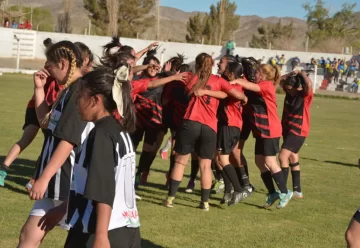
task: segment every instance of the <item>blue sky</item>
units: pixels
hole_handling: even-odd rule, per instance
[[[257,15],[263,17],[277,16],[282,17],[289,16],[304,19],[306,14],[302,7],[305,2],[315,3],[315,0],[246,0],[231,0],[237,3],[237,14],[242,15]],[[217,0],[161,0],[161,5],[171,7],[177,8],[188,12],[195,11],[208,12],[210,4],[218,2]],[[340,9],[343,3],[358,3],[355,11],[360,11],[360,0],[325,0],[327,6],[330,10],[331,13],[333,13]]]

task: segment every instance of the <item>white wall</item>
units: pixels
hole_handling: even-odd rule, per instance
[[[73,34],[39,32],[24,30],[19,30],[3,28],[0,28],[0,57],[14,57],[16,54],[17,45],[13,37],[15,33],[23,40],[20,42],[21,56],[23,58],[29,58],[44,59],[44,48],[42,43],[46,38],[50,38],[54,41],[66,40],[75,41],[81,41],[90,47],[94,54],[101,57],[102,51],[101,45],[102,46],[110,41],[111,37],[97,36],[89,36]],[[161,47],[157,56],[164,61],[175,55],[177,53],[184,54],[187,59],[186,63],[191,63],[199,53],[204,52],[211,54],[213,54],[214,59],[219,60],[221,56],[225,52],[223,47],[217,46],[212,46],[197,44],[177,43],[161,42]],[[265,58],[264,62],[266,62],[272,57],[284,54],[287,59],[290,59],[296,56],[300,58],[302,62],[308,63],[313,58],[327,57],[334,58],[344,58],[348,61],[351,57],[351,55],[316,53],[310,53],[294,51],[282,51],[261,49],[243,48],[237,47],[234,52],[242,56],[251,56],[257,59]],[[149,45],[153,41],[147,40],[139,40],[135,39],[121,38],[121,43],[127,45],[133,46],[135,50],[138,51]],[[287,67],[291,67],[289,63]],[[161,51],[164,54],[161,56]],[[284,70],[289,69],[285,67]]]

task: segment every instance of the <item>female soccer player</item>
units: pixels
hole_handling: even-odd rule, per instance
[[[286,183],[289,172],[289,165],[291,168],[294,198],[303,198],[303,194],[301,189],[300,180],[299,152],[309,132],[310,126],[310,110],[313,98],[312,84],[305,71],[295,71],[282,77],[281,83],[286,95],[284,102],[284,106],[282,118],[283,144],[279,155],[279,159]]]
[[[281,123],[277,114],[276,105],[276,98],[275,85],[279,83],[280,79],[280,68],[275,65],[263,64],[258,67],[255,76],[255,83],[251,83],[243,79],[236,80],[236,83],[240,84],[244,89],[248,90],[249,104],[252,108],[252,120],[251,118],[253,133],[256,139],[255,148],[255,161],[261,172],[262,179],[269,193],[263,208],[268,208],[280,197],[280,202],[277,206],[277,208],[284,208],[292,198],[293,192],[287,189],[282,171],[277,162],[276,156],[279,151],[279,142],[282,132]],[[276,192],[272,179],[274,179],[281,193]]]
[[[129,133],[135,129],[135,116],[132,104],[129,65],[124,65],[118,68],[112,64],[108,65],[104,64],[85,76],[78,88],[79,94],[79,110],[82,120],[89,122],[94,122],[95,124],[81,150],[85,153],[84,160],[79,162],[75,167],[74,172],[76,196],[70,198],[69,205],[76,209],[70,223],[71,228],[68,235],[65,247],[89,247],[140,248],[140,225],[134,190],[136,158],[135,151]],[[119,122],[113,116],[113,111],[117,111],[121,118]]]
[[[158,140],[162,140],[165,133],[162,121],[162,105],[161,100],[163,89],[163,85],[170,82],[179,80],[183,81],[185,74],[177,74],[163,78],[159,78],[160,62],[154,55],[148,54],[143,63],[145,65],[149,65],[147,69],[142,74],[140,77],[132,81],[132,86],[133,88],[132,93],[134,97],[135,112],[137,117],[136,130],[131,136],[134,143],[134,147],[136,148],[144,136],[143,150],[140,157],[138,169],[136,176],[136,185],[143,185],[146,183],[150,168],[156,156],[158,150],[161,144]]]
[[[165,207],[173,207],[174,198],[184,174],[184,170],[190,155],[193,151],[198,155],[201,174],[201,201],[200,208],[206,211],[210,210],[208,201],[210,193],[211,183],[211,161],[214,156],[216,145],[217,119],[216,115],[219,104],[219,100],[208,96],[197,97],[192,94],[199,89],[204,88],[217,91],[224,91],[233,97],[243,101],[247,100],[245,95],[233,88],[230,84],[220,77],[211,74],[213,63],[211,56],[205,53],[201,53],[196,58],[195,63],[195,75],[191,76],[186,83],[188,93],[191,97],[183,122],[176,135],[176,143],[174,149],[176,153],[175,158],[175,166],[171,175],[168,196],[164,203]]]
[[[45,68],[34,74],[34,81],[35,107],[38,118],[42,124],[48,123],[48,128],[45,134],[45,139],[40,158],[40,163],[37,169],[36,180],[30,192],[30,198],[36,201],[33,208],[30,213],[28,218],[22,229],[20,237],[19,247],[38,247],[45,236],[47,232],[41,226],[40,220],[47,212],[68,199],[72,171],[74,163],[74,148],[80,145],[81,137],[87,123],[81,120],[76,110],[76,103],[77,97],[75,93],[76,86],[82,76],[81,68],[83,63],[80,51],[74,44],[68,41],[61,41],[51,46],[46,52],[47,61],[45,65]],[[57,99],[53,105],[51,112],[48,115],[48,107],[45,101],[44,86],[49,75],[53,77],[59,85],[63,85],[63,89],[58,95]],[[64,218],[60,223],[65,229]]]

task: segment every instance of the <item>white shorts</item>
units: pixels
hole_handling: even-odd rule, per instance
[[[38,216],[40,217],[45,216],[45,215],[49,210],[58,206],[62,204],[63,202],[64,201],[49,199],[51,198],[44,198],[41,200],[37,200],[34,205],[29,215],[32,216]],[[65,214],[61,221],[58,224],[60,227],[66,230],[70,230],[70,228],[68,224],[66,224],[65,219],[66,221],[67,214]]]

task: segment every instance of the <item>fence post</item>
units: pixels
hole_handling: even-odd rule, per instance
[[[318,67],[316,64],[314,67],[315,72],[314,70],[314,80],[312,86],[313,84],[313,93],[314,95],[316,91],[317,79],[317,71]]]
[[[19,71],[20,61],[20,38],[18,38],[15,34],[14,37],[17,41],[17,53],[16,66],[16,70]]]

